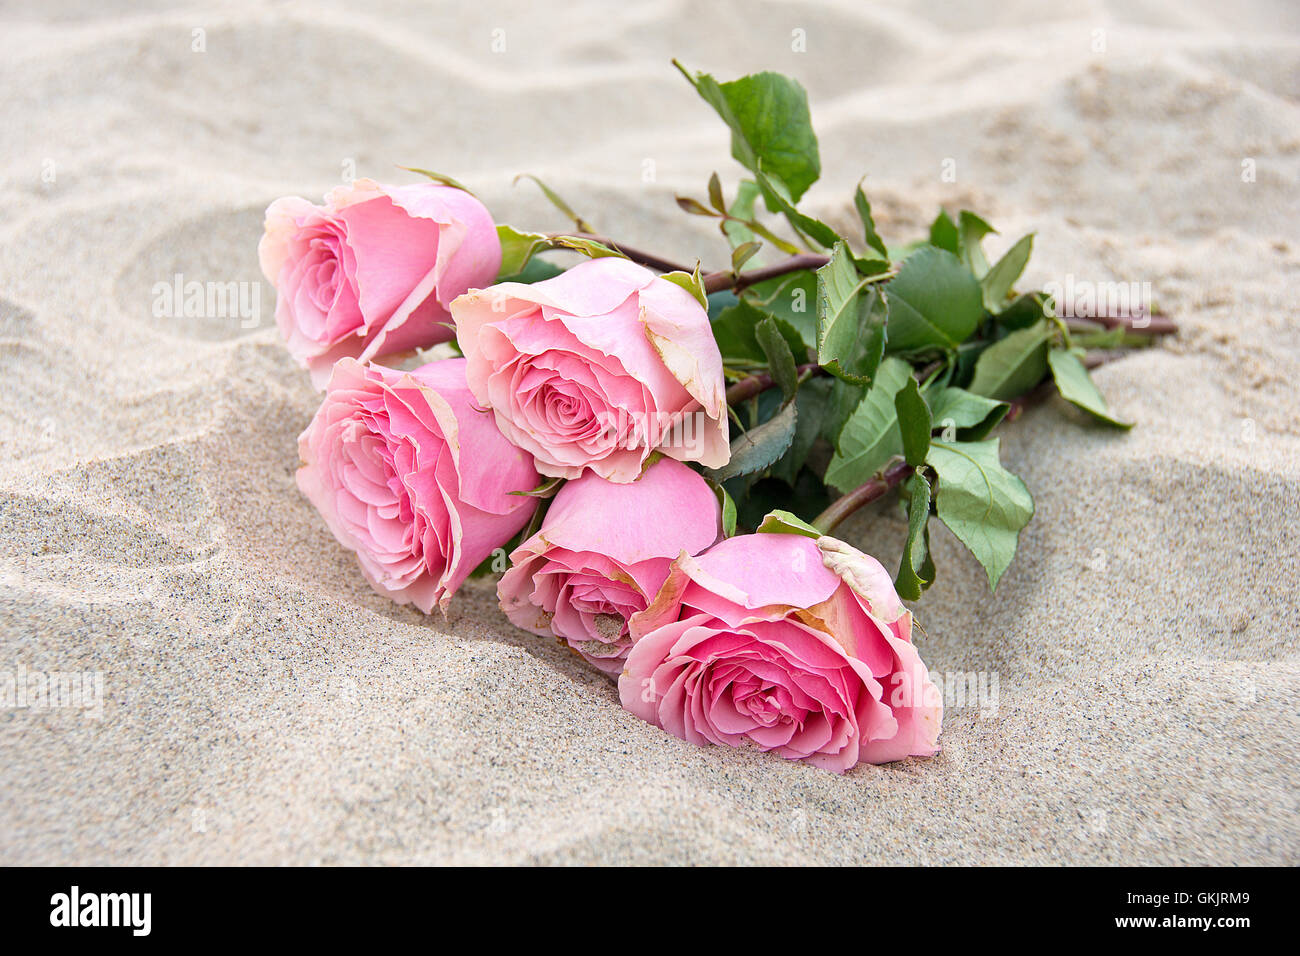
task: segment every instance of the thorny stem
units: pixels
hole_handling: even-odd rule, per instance
[[[813,520],[812,524],[824,533],[828,534],[855,511],[869,503],[878,499],[910,477],[915,469],[903,461],[897,461],[884,469],[882,473],[832,502],[830,506]]]

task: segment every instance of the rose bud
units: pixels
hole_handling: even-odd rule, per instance
[[[911,641],[912,618],[897,596],[888,574],[878,562],[830,536],[814,539],[798,534],[760,533],[729,538],[696,558],[680,557],[652,605],[631,619],[632,647],[619,683],[621,702],[629,711],[691,743],[750,746],[841,773],[862,762],[880,763],[937,753],[943,701]]]
[[[671,457],[717,467],[729,461],[728,428],[721,358],[704,308],[688,291],[625,259],[608,257],[586,261],[553,278],[529,285],[509,282],[466,294],[451,304],[459,343],[469,361],[468,382],[480,404],[492,407],[504,435],[534,456],[539,471],[548,476],[576,478],[587,468],[612,481],[632,482],[656,448]]]
[[[633,483],[612,483],[592,473],[566,483],[556,495],[539,531],[511,554],[512,565],[498,584],[501,607],[515,625],[542,636],[555,635],[589,662],[611,676],[619,674],[631,643],[626,619],[646,608],[667,578],[672,560],[682,553],[698,554],[721,538],[721,513],[716,495],[700,475],[676,460],[661,458]]]
[[[493,282],[501,261],[501,248],[494,224],[484,204],[462,189],[430,183],[387,187],[363,178],[329,192],[324,207],[294,196],[277,199],[268,207],[259,252],[262,271],[278,290],[276,321],[292,356],[310,371],[316,388],[324,387],[336,359],[353,356],[363,362],[388,354],[430,346],[453,338],[448,303],[468,290]]]
[[[522,529],[536,507],[536,499],[511,493],[533,489],[540,481],[529,456],[510,445],[497,429],[490,414],[476,407],[464,380],[464,359],[447,359],[405,373],[344,358],[336,364],[320,409],[298,441],[303,465],[296,474],[299,487],[320,512],[337,540],[356,554],[363,572],[375,589],[400,603],[412,603],[428,614],[436,602],[444,610],[451,596],[477,565]]]

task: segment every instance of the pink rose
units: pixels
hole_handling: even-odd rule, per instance
[[[751,746],[841,773],[861,762],[880,763],[936,753],[943,703],[910,639],[912,618],[895,593],[889,576],[880,563],[832,537],[814,539],[796,534],[761,533],[728,538],[697,558],[679,557],[655,602],[631,621],[633,645],[618,685],[623,705],[638,716],[694,744]]]
[[[330,192],[323,207],[294,196],[277,199],[268,207],[259,252],[262,271],[278,290],[276,321],[292,356],[309,370],[318,389],[328,380],[331,366],[341,357],[355,357],[364,362],[386,354],[430,346],[453,338],[448,303],[467,290],[492,283],[501,262],[501,250],[494,224],[484,204],[461,189],[430,183],[388,187],[365,178]]]
[[[298,441],[303,467],[296,473],[299,487],[321,513],[337,540],[356,553],[363,572],[376,590],[401,603],[412,603],[428,614],[435,603],[443,607],[473,569],[523,527],[536,507],[535,498],[510,494],[535,488],[539,479],[529,456],[510,445],[497,429],[490,414],[477,408],[464,380],[464,359],[439,360],[408,373],[343,359],[336,364],[320,409]]]
[[[555,497],[538,533],[511,554],[512,565],[499,582],[498,593],[503,611],[517,626],[542,636],[556,635],[593,665],[612,676],[619,673],[631,644],[626,619],[645,609],[667,578],[672,560],[682,553],[697,554],[721,538],[721,516],[717,497],[703,478],[686,466],[666,457],[649,467],[641,478],[631,483],[612,483],[591,473],[565,484]]]
[[[729,461],[728,429],[721,359],[704,307],[686,290],[625,259],[608,257],[586,261],[553,278],[530,285],[508,282],[468,294],[451,303],[460,345],[469,362],[468,381],[479,403],[492,407],[504,435],[534,456],[539,471],[549,476],[576,478],[587,468],[615,482],[634,481],[651,452],[657,449],[676,459],[717,467]]]

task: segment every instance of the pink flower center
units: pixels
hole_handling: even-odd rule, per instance
[[[791,704],[789,694],[782,688],[770,685],[760,685],[756,680],[751,680],[733,685],[733,701],[738,711],[746,713],[760,726],[769,727],[779,723],[789,723],[794,719],[787,711]]]

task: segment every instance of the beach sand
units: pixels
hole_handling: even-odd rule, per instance
[[[1300,863],[1300,745],[1300,416],[1300,330],[1293,301],[1300,286],[1300,10],[1292,3],[1082,3],[1069,13],[1032,2],[637,4],[405,4],[379,0],[363,5],[19,2],[0,10],[0,672],[99,674],[102,709],[0,709],[0,863]],[[825,170],[806,207],[833,222],[849,222],[852,186],[864,172],[881,232],[893,242],[918,236],[939,206],[976,209],[999,228],[990,252],[1037,232],[1027,280],[1146,281],[1183,334],[1096,373],[1115,411],[1138,423],[1128,435],[1086,426],[1056,398],[1002,429],[1004,460],[1031,488],[1038,510],[995,596],[975,562],[944,529],[934,536],[940,580],[916,606],[921,651],[933,673],[997,678],[997,708],[948,705],[940,756],[835,775],[766,754],[688,746],[622,711],[613,685],[555,645],[509,626],[487,581],[466,587],[446,621],[378,598],[293,483],[297,439],[319,400],[281,345],[255,252],[265,205],[283,193],[318,198],[349,174],[411,182],[396,164],[432,167],[468,183],[503,222],[546,230],[567,224],[517,172],[540,174],[603,230],[635,245],[720,268],[726,248],[708,223],[677,211],[674,192],[701,195],[714,168],[731,191],[739,174],[723,127],[670,65],[671,57],[724,78],[763,68],[794,74],[808,87]],[[156,316],[154,285],[183,281],[259,283],[260,320]],[[905,525],[892,499],[853,519],[844,536],[895,567]]]

